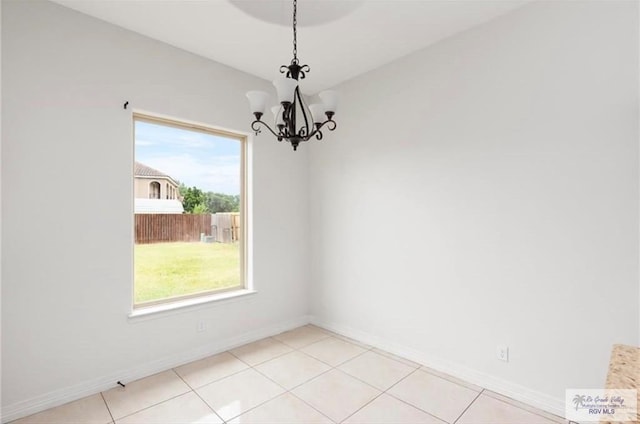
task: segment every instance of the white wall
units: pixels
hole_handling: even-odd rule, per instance
[[[308,238],[307,149],[296,152],[267,136],[258,136],[252,144],[253,178],[253,262],[255,286],[259,293],[241,300],[216,304],[156,319],[130,323],[132,279],[132,174],[133,152],[131,110],[122,109],[126,100],[135,108],[239,131],[249,131],[250,115],[244,93],[250,89],[269,89],[267,82],[51,3],[34,1],[2,1],[2,121],[3,265],[2,276],[2,389],[3,420],[109,387],[118,379],[139,376],[187,358],[305,322],[308,307]],[[205,320],[209,331],[196,333],[196,321]]]
[[[311,143],[296,153],[266,136],[253,142],[254,270],[257,296],[130,324],[131,280],[132,145],[130,112],[121,108],[126,99],[135,108],[242,131],[247,130],[249,118],[243,92],[252,88],[267,89],[269,83],[44,1],[2,1],[2,389],[3,421],[105,387],[116,379],[132,376],[304,321],[309,294],[317,321],[455,373],[551,408],[559,406],[565,387],[599,387],[603,384],[611,343],[640,344],[638,317],[638,7],[636,2],[538,2],[342,85],[338,130],[322,143]],[[511,363],[497,362],[494,351],[499,342],[511,346]],[[309,235],[313,254],[311,294],[307,291]],[[209,330],[196,333],[198,320],[206,320]]]
[[[311,146],[310,158],[312,261],[312,309],[315,321],[552,410],[562,413],[565,388],[599,388],[604,384],[612,343],[638,344],[638,74],[638,4],[634,1],[560,1],[534,3],[339,86],[342,102],[337,118],[339,126],[331,141]],[[494,349],[499,343],[510,346],[511,362],[497,361]]]
[[[2,299],[2,229],[2,195],[1,172],[0,173],[0,300]],[[0,99],[2,98],[2,31],[0,31]],[[0,164],[2,163],[2,103],[0,100]],[[1,347],[2,327],[2,314],[1,312],[2,306],[0,301],[0,345]],[[0,23],[2,19],[2,1],[0,0]],[[2,354],[2,350],[0,346],[0,372],[1,374]],[[0,383],[0,404],[1,406],[2,394],[2,386]]]

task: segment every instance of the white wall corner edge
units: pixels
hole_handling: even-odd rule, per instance
[[[93,379],[68,387],[57,390],[3,407],[0,413],[0,422],[5,423],[83,398],[115,387],[117,381],[129,382],[155,374],[212,355],[226,351],[242,345],[281,333],[311,323],[311,316],[304,315],[299,317],[261,328],[243,333],[239,335],[215,341],[194,349],[153,361],[139,367],[131,368]]]
[[[429,355],[417,350],[391,342],[383,338],[334,322],[324,320],[315,316],[310,316],[310,323],[317,326],[404,358],[433,369],[476,385],[558,416],[565,418],[565,399],[552,397],[546,394],[506,380],[438,358]]]

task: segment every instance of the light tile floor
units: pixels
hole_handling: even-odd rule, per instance
[[[12,422],[18,424],[216,424],[221,423],[246,424],[289,423],[312,424],[317,423],[374,424],[542,424],[565,423],[563,419],[388,353],[309,325],[268,338],[127,384],[125,388],[116,388]]]

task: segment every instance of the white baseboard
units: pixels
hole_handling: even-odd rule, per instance
[[[207,344],[195,349],[149,362],[141,366],[115,372],[111,374],[93,379],[3,407],[1,413],[1,422],[4,423],[104,391],[113,388],[117,381],[129,382],[155,374],[214,354],[223,352],[245,344],[289,330],[310,323],[310,316],[302,316],[295,319],[258,329],[246,332],[242,334]]]
[[[546,394],[506,380],[472,369],[468,368],[441,358],[437,358],[420,351],[406,347],[377,336],[335,322],[331,322],[312,316],[310,322],[315,325],[364,343],[452,376],[500,394],[558,416],[564,417],[565,411],[565,399],[552,397]]]

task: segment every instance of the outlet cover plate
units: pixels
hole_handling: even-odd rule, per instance
[[[509,362],[509,347],[506,345],[498,345],[496,348],[496,355],[497,359],[498,359],[505,362]]]

